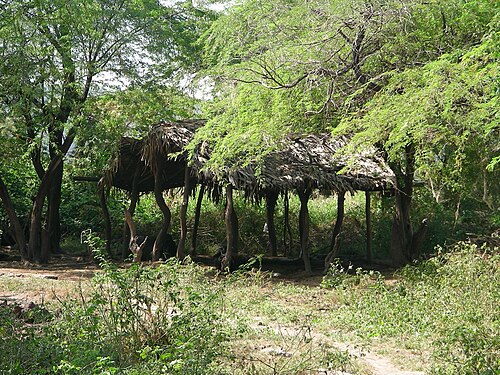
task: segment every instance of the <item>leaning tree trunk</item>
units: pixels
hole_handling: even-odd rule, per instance
[[[7,213],[10,222],[14,230],[15,239],[20,251],[21,259],[24,260],[28,260],[27,244],[23,229],[15,210],[7,188],[0,175],[0,198]]]

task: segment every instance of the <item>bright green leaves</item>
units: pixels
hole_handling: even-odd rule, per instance
[[[491,52],[496,48],[492,38],[488,38],[479,46],[472,49],[457,60],[456,56],[445,56],[420,68],[410,69],[392,76],[387,86],[365,105],[362,111],[342,121],[341,126],[335,131],[355,133],[354,142],[359,147],[368,144],[382,145],[390,160],[397,162],[404,160],[405,148],[410,142],[416,146],[416,165],[421,177],[428,179],[434,184],[456,193],[473,190],[478,181],[484,180],[486,185],[494,176],[487,176],[485,168],[493,160],[497,160],[500,144],[498,133],[498,96],[496,89],[499,71],[498,61]]]
[[[352,145],[381,145],[394,163],[404,160],[406,145],[414,142],[419,172],[430,171],[438,164],[441,173],[447,165],[448,173],[456,175],[447,181],[455,188],[458,177],[478,154],[471,150],[496,149],[490,144],[496,129],[496,97],[491,95],[494,64],[492,49],[481,52],[477,45],[492,29],[498,9],[498,3],[490,0],[470,1],[359,1],[355,0],[309,1],[273,1],[248,0],[240,2],[214,23],[204,37],[206,64],[217,82],[215,103],[207,117],[211,119],[202,136],[211,141],[213,150],[211,163],[215,166],[252,163],[277,146],[282,135],[291,132],[323,131],[334,128],[343,117],[341,132],[357,132]],[[355,120],[349,121],[346,111],[354,113]]]
[[[284,136],[290,133],[301,133],[314,131],[320,129],[318,116],[311,112],[316,109],[317,100],[313,97],[311,92],[304,94],[303,90],[269,90],[261,86],[248,84],[239,84],[235,90],[223,98],[219,98],[208,110],[210,120],[205,127],[199,130],[191,146],[192,150],[200,141],[208,141],[212,150],[211,157],[206,166],[215,172],[228,166],[239,167],[252,163],[259,163],[269,153],[281,147]],[[312,114],[305,117],[307,111]]]

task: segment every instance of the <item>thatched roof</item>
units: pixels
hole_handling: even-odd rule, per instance
[[[182,152],[184,148],[192,139],[196,129],[203,125],[205,121],[197,120],[192,121],[170,122],[162,122],[154,126],[145,138],[141,140],[123,136],[120,141],[120,145],[117,153],[110,163],[104,177],[104,185],[108,187],[112,186],[132,192],[134,175],[138,174],[138,192],[150,192],[154,190],[154,181],[153,168],[158,157],[164,158],[165,168],[166,173],[161,178],[163,190],[184,186],[184,173],[186,166],[186,159]]]
[[[132,191],[134,174],[137,173],[138,177],[138,190],[142,192],[145,191],[152,191],[154,188],[154,178],[151,169],[141,160],[141,152],[144,141],[128,137],[122,137],[116,154],[113,158],[104,174],[104,186],[109,187],[113,186],[128,191]]]
[[[289,136],[284,138],[279,151],[273,152],[266,156],[261,163],[242,167],[227,167],[222,170],[212,171],[205,167],[210,155],[210,146],[205,143],[200,144],[193,160],[193,179],[211,186],[213,190],[219,191],[221,187],[229,183],[239,190],[243,190],[248,197],[260,198],[268,191],[282,192],[288,190],[311,188],[327,192],[352,192],[358,190],[383,190],[393,187],[394,174],[373,149],[350,157],[340,156],[336,152],[348,142],[346,138],[332,139],[329,133],[318,135]],[[119,153],[111,165],[107,180],[108,185],[131,191],[134,172],[139,167],[139,192],[152,191],[154,187],[153,169],[159,159],[166,163],[166,173],[162,178],[164,189],[183,186],[185,169],[187,164],[185,148],[192,139],[197,129],[205,124],[202,120],[177,122],[163,122],[155,125],[143,140],[122,139]]]
[[[173,160],[185,160],[186,156],[184,152],[185,148],[192,140],[196,131],[205,124],[205,120],[187,120],[175,122],[162,122],[154,126],[143,140],[142,159],[153,168],[158,157],[167,158]]]
[[[303,189],[307,188],[318,189],[324,192],[353,192],[357,190],[370,191],[389,189],[393,187],[394,174],[373,148],[366,152],[348,157],[339,155],[337,151],[347,144],[348,139],[344,137],[332,139],[330,134],[325,134],[289,136],[285,137],[279,151],[273,152],[266,156],[261,163],[242,167],[231,168],[227,167],[222,171],[214,171],[208,175],[205,171],[204,178],[212,177],[218,179],[219,184],[230,183],[236,188],[244,191],[248,197],[260,197],[268,191],[282,192],[286,190]],[[208,145],[204,145],[203,150],[195,161],[197,168],[203,170],[203,161],[209,158]]]

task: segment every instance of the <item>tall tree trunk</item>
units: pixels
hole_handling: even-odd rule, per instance
[[[326,273],[331,264],[335,258],[339,256],[340,242],[340,235],[343,221],[344,217],[345,207],[345,192],[339,192],[337,198],[337,216],[335,224],[333,229],[329,252],[325,259],[324,264],[324,272]]]
[[[53,176],[62,160],[61,156],[57,156],[53,159],[52,159],[42,180],[32,206],[30,231],[28,251],[28,255],[29,259],[39,263],[44,263],[48,261],[45,252],[42,254],[42,217],[44,202],[49,192]]]
[[[308,275],[312,273],[312,269],[310,260],[309,237],[309,231],[310,221],[308,207],[308,201],[310,197],[311,193],[311,189],[307,188],[302,190],[298,188],[297,192],[301,203],[299,217],[299,227],[300,241],[302,257],[304,263],[305,271]]]
[[[104,220],[105,231],[106,249],[107,256],[111,256],[111,233],[112,229],[111,224],[111,220],[107,204],[106,196],[106,192],[102,181],[101,180],[97,187],[97,191],[99,198],[100,205]]]
[[[225,255],[222,261],[222,268],[225,269],[227,268],[232,269],[233,263],[233,255],[238,252],[238,235],[239,237],[238,221],[236,213],[234,209],[233,196],[233,188],[230,184],[226,188],[226,205],[225,216],[226,236],[227,246]]]
[[[63,171],[63,162],[55,169],[47,199],[47,223],[46,227],[48,232],[48,241],[46,250],[47,254],[45,254],[41,257],[49,259],[50,253],[60,253],[61,251],[60,247],[61,235],[60,211],[62,187]]]
[[[413,229],[411,224],[410,215],[411,196],[408,196],[403,189],[403,185],[396,188],[395,197],[395,213],[392,227],[391,244],[391,255],[393,266],[398,267],[406,264],[410,260],[411,244],[411,239],[413,235]]]
[[[278,192],[267,192],[266,195],[266,220],[271,251],[271,256],[277,256],[277,242],[276,229],[274,219],[274,215],[277,201],[278,197]]]
[[[162,178],[164,174],[164,159],[160,156],[157,161],[156,168],[154,168],[155,179],[155,183],[154,192],[156,202],[161,211],[163,215],[163,220],[162,227],[155,240],[153,248],[152,261],[158,261],[165,246],[166,236],[170,227],[171,219],[171,212],[163,196],[162,182]]]
[[[392,262],[394,266],[400,266],[406,264],[419,254],[426,231],[427,220],[423,220],[421,226],[418,231],[414,233],[410,217],[411,205],[413,194],[415,167],[415,154],[414,145],[410,142],[405,148],[405,164],[403,169],[400,164],[392,164],[391,167],[396,176],[395,201],[395,210],[394,219],[392,227],[391,246],[391,252]]]
[[[195,214],[192,233],[191,244],[191,250],[190,252],[191,256],[196,256],[197,237],[200,218],[201,208],[205,189],[205,185],[201,184],[199,189],[197,201],[195,210]]]
[[[186,166],[185,170],[183,198],[181,207],[180,212],[180,237],[177,249],[177,253],[176,255],[177,259],[182,260],[185,258],[185,245],[187,234],[187,211],[189,202],[189,198],[191,191],[191,168],[188,166]]]
[[[15,239],[20,251],[21,259],[24,260],[28,260],[28,255],[26,237],[25,237],[23,228],[16,213],[11,199],[6,186],[0,175],[0,198],[7,213],[10,223],[14,229],[14,233]]]

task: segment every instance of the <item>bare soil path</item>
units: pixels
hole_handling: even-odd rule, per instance
[[[321,333],[313,331],[309,331],[311,338],[318,341],[329,344],[343,352],[347,352],[359,361],[364,363],[365,367],[370,375],[426,375],[421,371],[411,371],[402,369],[393,364],[390,359],[355,345],[349,343],[334,341],[329,337]],[[262,330],[271,329],[276,335],[295,337],[303,333],[301,328],[290,326],[267,325],[262,322],[259,317],[255,317],[255,323],[250,326],[256,330]],[[335,372],[326,371],[320,373],[327,375],[339,374]],[[341,375],[351,375],[346,372]],[[279,351],[280,347],[274,350]]]

